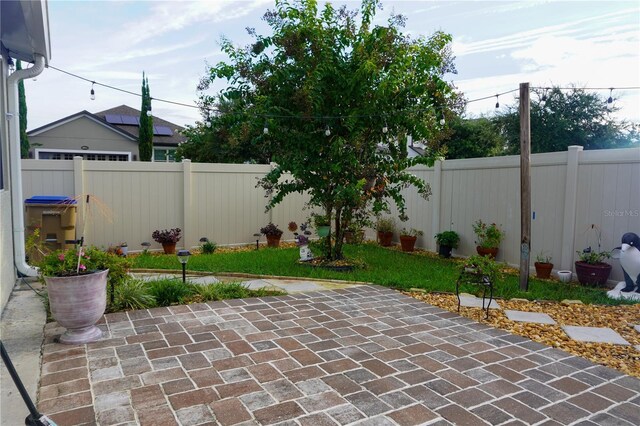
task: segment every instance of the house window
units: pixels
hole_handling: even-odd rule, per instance
[[[153,159],[154,162],[175,162],[175,148],[154,148],[154,152]]]
[[[98,161],[131,161],[131,157],[130,153],[108,152],[92,152],[82,151],[60,150],[57,151],[53,150],[42,150],[36,149],[36,158],[44,160],[46,159],[61,160],[72,160],[76,157],[81,157],[85,160]]]

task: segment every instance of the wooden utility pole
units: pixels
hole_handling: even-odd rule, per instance
[[[520,163],[521,197],[521,235],[520,258],[520,289],[523,291],[528,291],[528,284],[530,264],[530,244],[531,220],[530,156],[531,139],[530,130],[530,102],[529,83],[520,83],[519,111],[520,115]]]

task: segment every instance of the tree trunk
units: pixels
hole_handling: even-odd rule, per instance
[[[336,260],[343,259],[342,251],[344,231],[343,231],[341,222],[342,208],[336,209],[335,224],[335,240],[334,255]]]

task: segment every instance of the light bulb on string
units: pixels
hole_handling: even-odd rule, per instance
[[[268,123],[269,122],[265,121],[263,130],[263,134],[266,135],[269,133],[268,124]]]
[[[151,117],[152,115],[152,111],[151,100],[154,98],[150,98],[150,101],[146,112],[147,116]]]
[[[324,132],[327,137],[331,135],[331,131],[328,125],[327,124],[325,131],[326,132]]]
[[[547,101],[547,89],[545,89],[547,88],[543,89],[543,94],[541,98],[542,103]]]
[[[15,70],[15,65],[13,60],[10,55],[9,57],[8,55],[8,66],[9,72],[14,72]]]
[[[446,122],[445,117],[444,119],[444,115],[440,120],[439,122],[441,126],[444,126]]]
[[[208,128],[210,128],[212,125],[210,120],[208,118],[205,122],[205,126]]]
[[[607,100],[607,104],[612,104],[613,102],[612,94],[613,88],[610,88],[610,95],[608,99]]]
[[[94,86],[95,82],[92,82],[92,86],[90,92],[90,98],[91,100],[95,100],[96,97],[95,94]]]
[[[498,109],[500,107],[499,102],[499,96],[500,95],[496,94],[496,101],[495,108]]]
[[[388,133],[388,127],[386,121],[382,129],[382,133],[384,133],[384,134]]]

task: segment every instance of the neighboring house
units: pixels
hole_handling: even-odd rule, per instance
[[[75,156],[81,156],[87,160],[110,161],[138,161],[139,110],[125,105],[121,105],[98,113],[83,111],[61,119],[28,132],[29,140],[32,147],[30,157],[36,159],[71,159]],[[174,154],[178,144],[187,140],[181,133],[183,127],[153,116],[153,162],[174,162]]]
[[[20,274],[33,276],[37,271],[25,263],[23,209],[20,152],[19,107],[17,86],[20,80],[34,77],[42,72],[50,59],[51,48],[49,38],[49,21],[46,1],[20,0],[22,1],[0,1],[0,310],[3,310],[14,286],[16,277],[16,269]],[[10,66],[18,59],[33,65],[24,70],[9,72]]]

